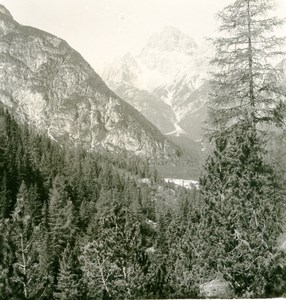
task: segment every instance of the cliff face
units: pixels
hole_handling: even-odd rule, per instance
[[[145,117],[159,128],[162,133],[175,136],[187,136],[195,140],[202,138],[202,130],[201,126],[206,117],[206,104],[209,90],[208,85],[204,83],[208,76],[208,61],[206,58],[208,49],[197,45],[192,38],[172,27],[166,27],[162,31],[151,36],[139,55],[133,56],[129,53],[116,59],[109,65],[105,69],[102,75],[104,79],[110,87],[113,90],[141,112]]]
[[[98,75],[82,57],[63,40],[50,34],[31,27],[23,26],[16,22],[6,8],[0,5],[0,102],[11,111],[19,121],[26,122],[41,132],[47,133],[51,138],[61,143],[65,141],[73,145],[81,145],[88,150],[105,149],[115,151],[126,150],[130,153],[150,158],[166,158],[175,155],[176,149],[159,131],[136,110],[112,92]]]

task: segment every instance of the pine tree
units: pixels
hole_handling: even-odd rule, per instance
[[[37,244],[37,236],[38,228],[32,226],[32,221],[30,211],[28,208],[29,198],[29,194],[26,186],[23,182],[20,187],[15,208],[12,215],[11,226],[11,241],[14,245],[15,257],[15,261],[13,264],[13,275],[12,280],[21,286],[22,296],[25,299],[31,298],[34,292],[34,283],[37,277],[38,260],[37,258],[38,254],[36,250]]]
[[[14,246],[11,240],[12,231],[11,228],[10,220],[6,219],[1,219],[0,222],[0,299],[2,300],[9,299],[13,297],[13,295],[22,294],[18,291],[22,289],[16,286],[12,279],[13,275],[13,264],[15,260]]]
[[[197,251],[198,245],[202,245],[204,242],[201,237],[201,202],[197,195],[197,190],[193,190],[186,195],[182,194],[179,205],[179,210],[177,215],[171,222],[169,230],[170,234],[169,257],[169,284],[171,288],[171,297],[183,297],[198,298],[198,282],[200,278],[201,270],[204,263],[204,260]]]
[[[281,227],[281,209],[282,199],[272,168],[264,162],[260,142],[253,134],[252,130],[241,128],[241,133],[233,133],[233,137],[220,143],[220,152],[215,153],[216,157],[210,158],[208,166],[208,175],[201,179],[202,187],[201,191],[206,207],[203,218],[204,230],[201,238],[208,241],[207,252],[203,250],[202,256],[208,264],[207,271],[214,274],[218,272],[223,273],[233,284],[238,294],[248,291],[257,295],[262,295],[266,284],[266,275],[272,263],[271,257],[275,254],[277,240]],[[201,248],[206,247],[205,243],[201,243]]]
[[[53,260],[54,258],[52,250],[53,250],[53,246],[51,242],[51,236],[49,228],[48,219],[48,211],[47,204],[45,204],[42,210],[42,223],[38,226],[37,245],[38,258],[37,279],[35,285],[35,298],[40,299],[51,299],[54,291],[54,285]]]
[[[106,249],[105,245],[101,242],[94,241],[86,244],[82,249],[82,255],[78,258],[80,259],[83,276],[84,281],[87,286],[88,290],[88,297],[93,298],[111,299],[114,295],[113,286],[114,288],[114,281],[121,277],[119,267],[113,262],[112,262],[110,249]]]
[[[258,127],[264,124],[281,124],[283,116],[284,106],[281,101],[283,98],[283,91],[279,86],[278,77],[282,71],[272,66],[273,60],[277,55],[285,53],[280,48],[284,38],[276,38],[272,33],[275,27],[282,25],[284,22],[275,17],[269,17],[270,12],[275,6],[274,0],[236,0],[217,15],[222,24],[219,28],[221,33],[220,37],[212,40],[216,50],[215,58],[211,62],[215,70],[212,74],[211,87],[210,119],[214,136],[216,131],[220,135],[222,131],[230,132],[235,125],[241,121],[248,121],[250,126]]]
[[[7,188],[7,179],[6,172],[4,171],[0,180],[0,218],[4,218],[5,216],[9,215],[9,210],[11,206],[11,203],[9,203],[9,191]]]
[[[50,242],[51,242],[50,248],[53,264],[54,278],[56,279],[57,274],[59,270],[59,264],[60,256],[62,252],[65,248],[68,242],[76,236],[73,236],[75,227],[74,216],[74,209],[73,204],[70,200],[69,196],[66,190],[65,180],[63,176],[57,175],[54,180],[52,189],[51,189],[50,193],[48,211],[48,221]]]
[[[144,263],[142,259],[142,255],[145,250],[144,246],[144,235],[142,231],[142,216],[138,213],[133,211],[128,194],[132,190],[126,189],[122,195],[117,189],[115,189],[105,194],[110,198],[105,198],[102,194],[98,204],[98,211],[91,221],[87,233],[91,241],[83,244],[82,251],[81,260],[84,281],[87,285],[90,296],[95,295],[98,297],[132,298],[137,296],[140,292],[140,287],[143,283]],[[105,207],[103,207],[101,201],[104,201]]]
[[[283,97],[277,82],[278,70],[272,67],[270,59],[279,53],[277,48],[281,39],[272,36],[273,29],[282,23],[276,17],[267,17],[274,5],[274,1],[256,0],[236,0],[233,4],[226,7],[218,16],[222,24],[219,30],[225,35],[213,41],[217,51],[213,63],[217,69],[211,82],[212,91],[209,115],[212,127],[210,137],[214,147],[212,155],[208,159],[205,166],[205,175],[201,177],[200,182],[202,199],[205,206],[202,213],[201,242],[197,250],[204,261],[200,276],[203,277],[206,273],[214,277],[219,274],[223,274],[224,278],[231,282],[237,296],[264,296],[267,284],[267,275],[271,270],[276,252],[276,240],[281,229],[281,211],[283,198],[273,168],[266,163],[266,129],[275,125],[282,126],[284,107],[282,101]]]
[[[81,299],[84,297],[83,290],[83,284],[81,278],[81,274],[78,261],[75,253],[74,249],[72,249],[70,244],[68,244],[63,253],[60,263],[60,269],[58,277],[57,290],[54,296],[58,299]]]

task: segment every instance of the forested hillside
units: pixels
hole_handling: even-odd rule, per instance
[[[282,47],[283,38],[274,36],[274,29],[284,22],[273,16],[274,0],[235,0],[218,14],[220,36],[211,40],[216,52],[211,62],[212,72],[208,87],[208,118],[205,142],[198,144],[186,139],[173,138],[184,150],[180,151],[134,109],[110,91],[82,57],[61,40],[36,29],[19,25],[5,8],[0,5],[0,28],[3,74],[0,89],[0,194],[0,299],[147,299],[180,298],[239,298],[286,297],[286,98],[283,68],[272,65],[278,54],[285,57]],[[50,60],[35,59],[31,46],[36,41],[46,43]],[[185,188],[173,184],[200,175],[199,184]],[[199,165],[202,151],[207,157],[203,166]],[[37,53],[43,54],[43,46],[37,46]],[[33,54],[24,64],[20,62],[29,54]],[[170,177],[176,172],[180,178]]]
[[[167,239],[163,238],[166,225],[179,208],[182,200],[195,198],[196,191],[181,190],[175,195],[174,187],[169,188],[159,181],[156,171],[149,168],[147,164],[137,159],[132,160],[113,156],[109,154],[92,154],[79,149],[69,149],[61,147],[47,138],[29,132],[28,126],[19,126],[7,112],[0,110],[0,136],[1,140],[0,165],[1,186],[0,190],[1,204],[0,297],[2,299],[89,299],[146,296],[161,296],[168,291],[164,288],[167,283],[167,266],[164,257],[164,251],[168,252]]]
[[[208,204],[201,200],[196,190],[177,188],[160,180],[156,171],[138,159],[131,160],[109,154],[92,154],[80,149],[68,149],[60,146],[46,138],[30,132],[27,126],[19,126],[7,112],[0,110],[0,137],[1,141],[0,164],[1,187],[0,191],[1,211],[0,244],[0,299],[94,299],[195,297],[202,296],[201,291],[202,284],[211,280],[208,273],[204,273],[207,261],[201,253],[211,253],[218,246],[212,243],[214,233],[209,225],[214,216],[206,216]],[[265,272],[263,281],[267,288],[267,295],[282,295],[285,288],[285,268],[281,264],[282,254],[275,255]]]

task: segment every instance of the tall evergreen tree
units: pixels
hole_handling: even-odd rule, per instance
[[[14,284],[13,279],[13,264],[15,260],[14,247],[13,242],[12,244],[11,238],[12,230],[10,222],[8,219],[1,219],[0,224],[0,263],[1,261],[0,268],[0,299],[3,300],[11,298],[16,295],[19,295],[19,288]],[[20,289],[21,291],[21,286]]]
[[[60,271],[58,276],[57,291],[58,292],[54,293],[56,299],[64,299],[68,300],[77,299],[81,299],[85,297],[84,294],[83,282],[82,282],[80,269],[78,260],[77,259],[76,254],[74,249],[72,249],[70,244],[68,244],[63,253],[60,263]]]
[[[234,126],[242,120],[248,121],[250,126],[261,127],[263,123],[274,124],[281,124],[283,117],[283,103],[279,100],[283,100],[283,91],[279,85],[278,79],[280,70],[272,66],[273,60],[277,55],[286,54],[280,49],[284,39],[273,36],[273,30],[278,26],[282,25],[283,21],[275,17],[268,17],[275,6],[275,0],[237,0],[219,13],[218,17],[221,22],[219,29],[221,33],[220,37],[212,40],[216,50],[216,54],[212,62],[215,70],[212,74],[211,87],[211,100],[209,113],[212,130],[220,135],[224,131],[225,133],[230,132]]]
[[[29,192],[25,184],[23,182],[20,187],[15,208],[12,215],[11,226],[11,241],[14,245],[15,257],[15,261],[13,265],[13,276],[12,278],[15,283],[15,285],[20,287],[22,292],[21,295],[24,299],[28,299],[32,298],[35,291],[35,284],[37,276],[38,260],[38,254],[36,250],[38,242],[38,228],[33,226],[31,215],[29,208]]]
[[[49,235],[51,243],[50,248],[53,264],[54,277],[56,281],[56,279],[58,272],[60,268],[60,256],[62,252],[65,249],[68,242],[76,236],[72,235],[75,234],[74,230],[75,226],[74,217],[74,210],[73,203],[70,201],[69,196],[66,190],[65,179],[63,176],[57,175],[54,180],[52,188],[50,192],[48,212],[48,217]]]
[[[206,172],[200,181],[202,199],[204,203],[201,243],[197,250],[204,259],[204,265],[199,275],[202,279],[204,272],[214,276],[221,274],[230,282],[238,296],[264,296],[267,284],[267,275],[270,271],[276,251],[276,241],[281,228],[281,211],[283,198],[273,168],[265,162],[266,130],[275,125],[282,126],[284,109],[282,93],[279,88],[277,80],[278,71],[271,64],[271,59],[279,53],[280,38],[274,37],[272,33],[275,27],[283,23],[275,17],[269,17],[269,13],[274,7],[274,1],[258,0],[236,0],[218,15],[221,22],[220,30],[223,35],[213,41],[217,51],[212,62],[216,68],[211,81],[212,93],[209,113],[211,126],[210,139],[214,147],[213,151],[205,165]]]

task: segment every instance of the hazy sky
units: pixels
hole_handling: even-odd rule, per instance
[[[163,27],[168,25],[175,26],[198,41],[202,40],[206,36],[212,36],[216,27],[215,14],[225,6],[233,2],[233,0],[0,0],[0,3],[6,6],[16,20],[21,24],[33,26],[51,33],[64,39],[74,48],[78,51],[97,69],[101,68],[104,62],[110,62],[113,58],[129,51],[136,54],[144,45],[151,34],[160,31]],[[286,0],[277,0],[279,7],[278,14],[286,18]]]

